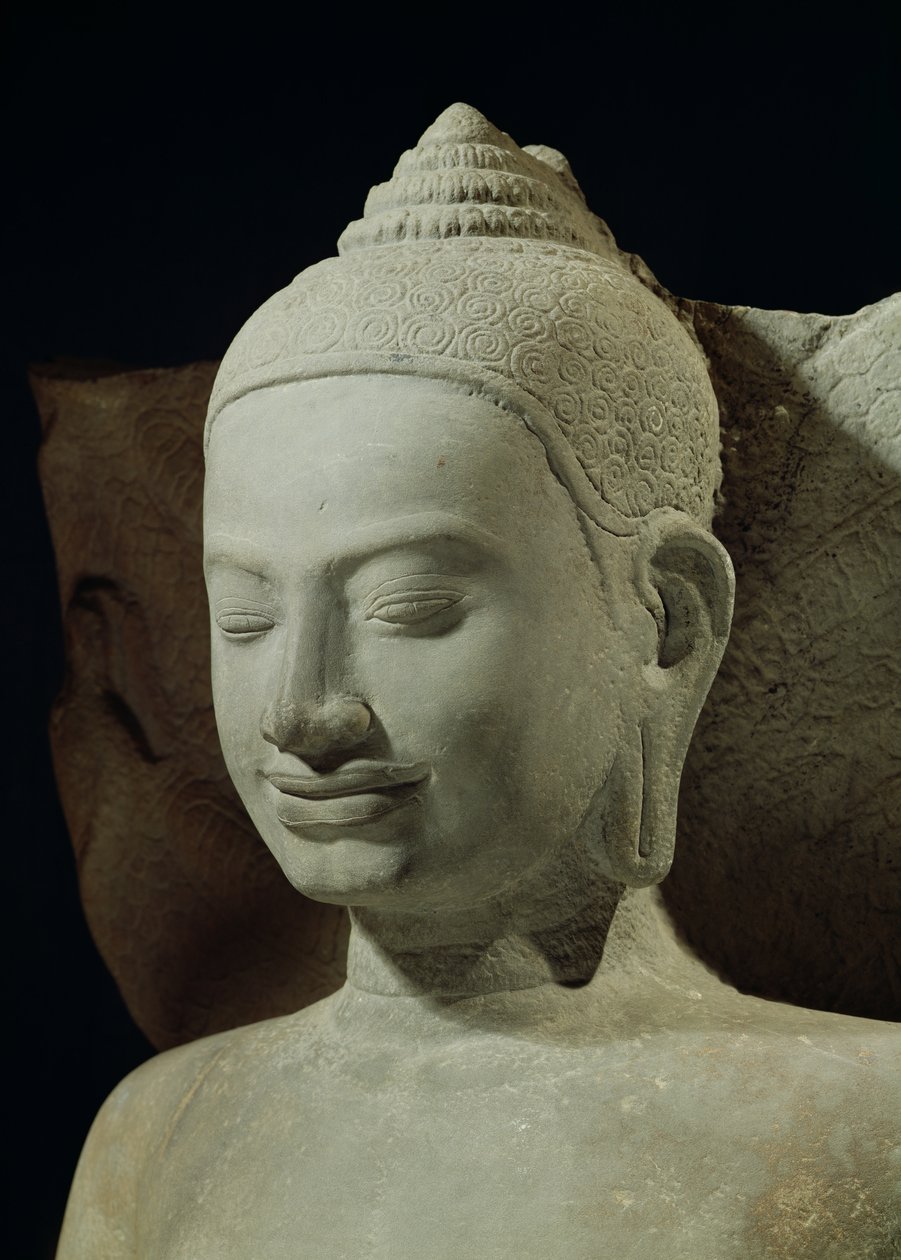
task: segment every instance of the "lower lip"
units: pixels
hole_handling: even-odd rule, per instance
[[[312,825],[357,826],[372,822],[411,802],[421,784],[408,784],[391,789],[316,800],[294,796],[280,791],[273,786],[272,790],[277,798],[275,810],[277,816],[284,825],[294,828],[304,828]]]

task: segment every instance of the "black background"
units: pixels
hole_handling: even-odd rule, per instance
[[[826,8],[808,8],[793,24],[777,6],[738,7],[702,19],[675,5],[663,16],[639,5],[605,8],[372,7],[365,20],[347,11],[225,10],[205,22],[186,13],[121,4],[13,11],[7,19],[3,73],[3,145],[10,182],[3,196],[9,282],[4,296],[3,375],[5,558],[6,833],[5,956],[11,1017],[4,1040],[11,1059],[3,1080],[14,1112],[4,1145],[11,1162],[1,1245],[9,1257],[51,1257],[74,1161],[93,1113],[113,1084],[152,1050],[133,1026],[87,935],[46,748],[46,713],[63,676],[53,564],[34,468],[39,426],[25,380],[25,365],[65,355],[155,367],[219,356],[250,311],[303,266],[329,253],[371,184],[387,178],[399,153],[454,99],[469,101],[521,143],[547,143],[566,152],[593,208],[608,220],[623,248],[639,251],[673,292],[730,303],[847,314],[899,287],[897,24],[877,8],[843,7],[841,28],[832,29]]]

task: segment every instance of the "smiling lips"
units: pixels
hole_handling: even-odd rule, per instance
[[[326,774],[291,774],[275,772],[265,775],[277,793],[276,815],[288,827],[303,827],[315,824],[352,825],[365,823],[381,816],[405,804],[428,775],[429,769],[425,764],[397,765],[357,762]]]

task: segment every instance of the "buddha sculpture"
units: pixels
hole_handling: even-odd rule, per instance
[[[555,150],[519,147],[470,107],[454,105],[437,120],[339,240],[339,255],[306,270],[247,321],[223,361],[209,406],[204,556],[211,613],[215,709],[227,765],[252,820],[291,885],[311,897],[349,907],[352,925],[346,986],[308,1009],[166,1051],[126,1079],[103,1106],[83,1152],[64,1227],[59,1260],[338,1260],[591,1260],[606,1256],[693,1260],[884,1257],[897,1245],[898,1204],[891,1158],[898,1100],[890,1026],[753,999],[720,982],[678,939],[654,889],[672,862],[679,778],[691,732],[727,640],[733,595],[730,560],[710,530],[719,475],[717,409],[699,348],[664,303],[628,271]]]

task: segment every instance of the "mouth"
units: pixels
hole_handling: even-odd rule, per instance
[[[269,773],[265,775],[276,794],[276,815],[286,826],[301,828],[316,824],[353,825],[369,822],[402,806],[412,799],[429,774],[429,767],[425,764],[401,765],[366,763],[350,764],[342,769],[324,774],[310,772],[305,774]]]

